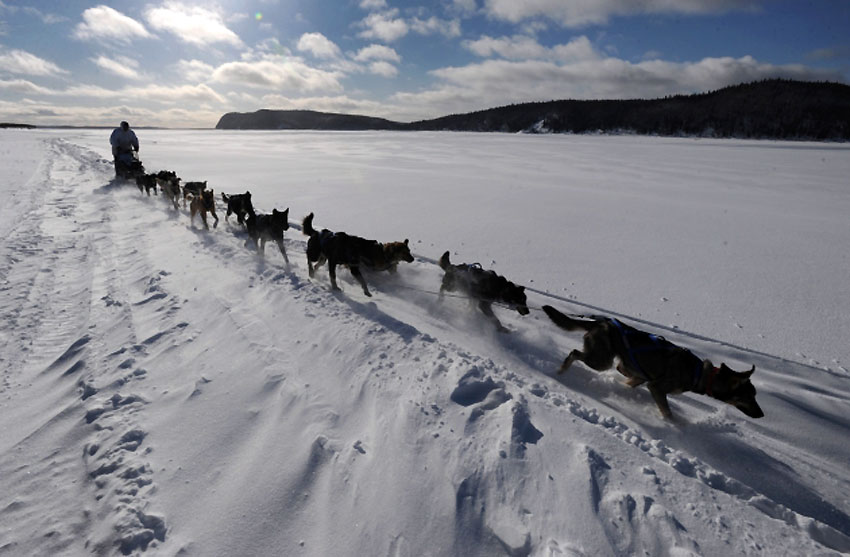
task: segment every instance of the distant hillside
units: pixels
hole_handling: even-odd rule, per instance
[[[308,111],[284,111],[262,110],[252,113],[230,113],[222,117],[216,129],[411,130],[430,130],[549,133],[628,132],[642,134],[753,138],[839,140],[850,140],[850,86],[836,83],[819,83],[772,79],[759,82],[732,86],[704,94],[682,95],[650,100],[571,100],[525,103],[404,124],[379,118]]]
[[[226,113],[216,125],[216,129],[251,129],[274,130],[372,130],[401,129],[405,125],[384,119],[365,116],[329,113],[306,110],[267,110],[263,109],[252,113]]]
[[[28,124],[10,123],[0,122],[0,129],[13,128],[31,129],[35,129],[36,126]]]

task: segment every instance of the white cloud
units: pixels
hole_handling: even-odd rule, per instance
[[[709,14],[733,11],[753,11],[759,8],[760,0],[643,0],[637,1],[609,0],[484,0],[484,11],[489,17],[516,23],[529,18],[546,17],[567,27],[579,27],[589,25],[607,23],[610,17],[636,15],[650,13]]]
[[[416,32],[423,35],[441,34],[449,38],[457,37],[461,35],[460,21],[456,19],[450,20],[443,20],[433,16],[425,20],[415,18],[411,19],[410,28]]]
[[[361,0],[359,6],[361,9],[368,10],[382,9],[387,7],[386,0]]]
[[[138,80],[142,77],[137,70],[138,66],[138,62],[129,58],[123,57],[117,60],[102,55],[91,59],[97,66],[106,71],[121,77],[128,79]]]
[[[101,5],[85,10],[82,15],[84,21],[78,24],[73,33],[73,37],[83,40],[100,39],[128,43],[137,38],[148,38],[152,36],[141,23],[105,5]]]
[[[290,58],[286,59],[274,57],[255,61],[232,62],[223,64],[213,71],[212,79],[217,82],[225,84],[280,90],[288,90],[296,92],[333,91],[341,91],[342,87],[338,81],[344,76],[340,72],[326,71],[310,67],[299,60]]]
[[[5,90],[20,94],[25,94],[48,95],[53,93],[53,91],[35,84],[29,81],[20,79],[14,80],[0,80],[0,90]]]
[[[59,67],[55,64],[23,50],[14,49],[14,50],[0,52],[0,71],[18,74],[38,76],[56,76],[70,73]]]
[[[394,77],[398,74],[398,69],[393,65],[388,62],[384,61],[376,61],[369,64],[369,72],[373,74],[379,75],[387,78]]]
[[[377,44],[372,44],[360,49],[353,58],[357,61],[362,62],[373,60],[380,60],[394,62],[398,63],[401,62],[401,56],[393,48]]]
[[[775,77],[812,81],[823,80],[841,80],[837,72],[813,69],[800,65],[777,66],[760,62],[749,56],[738,58],[706,58],[697,62],[677,63],[654,60],[635,63],[611,57],[560,63],[550,60],[489,60],[461,67],[448,67],[429,72],[442,82],[426,91],[395,93],[390,100],[416,114],[435,116],[456,112],[463,112],[513,103],[562,99],[602,99],[657,98],[672,94],[687,94],[715,90],[729,85]]]
[[[166,2],[160,6],[147,8],[145,15],[148,24],[155,29],[170,32],[182,41],[198,46],[205,46],[218,43],[225,43],[237,47],[245,46],[240,38],[226,26],[222,15],[218,12],[198,6],[190,6],[175,2]]]
[[[180,60],[176,66],[177,72],[189,82],[204,82],[210,79],[215,68],[212,66],[201,61],[193,59],[194,60]]]
[[[341,57],[341,52],[338,46],[321,33],[314,32],[312,33],[306,33],[301,36],[297,44],[297,50],[304,52],[310,52],[315,58],[333,59]]]
[[[385,12],[368,14],[358,25],[366,29],[358,34],[359,37],[369,39],[377,39],[386,42],[392,42],[401,38],[408,34],[409,30],[409,26],[404,20],[397,17],[398,13],[397,9]]]
[[[140,87],[136,86],[118,89],[87,85],[81,85],[70,87],[63,91],[57,91],[56,94],[61,96],[103,99],[120,101],[132,98],[135,102],[142,101],[152,101],[169,105],[180,105],[188,103],[197,105],[206,103],[219,104],[227,103],[225,98],[205,84],[194,85],[169,86],[151,85]]]
[[[566,44],[557,45],[551,48],[541,45],[535,38],[522,35],[517,35],[510,37],[493,38],[485,35],[477,40],[462,41],[462,46],[477,55],[483,57],[489,57],[496,55],[509,60],[524,60],[533,59],[554,60],[564,62],[570,61],[593,60],[600,58],[600,54],[596,51],[587,37],[579,37]]]

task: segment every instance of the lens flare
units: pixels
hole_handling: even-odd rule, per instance
[[[254,16],[257,21],[258,21],[262,20],[263,16],[264,15],[260,12],[256,12]]]

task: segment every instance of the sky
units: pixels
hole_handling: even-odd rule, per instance
[[[109,5],[79,0],[24,2],[0,0],[0,121],[44,125],[112,126],[125,119],[135,126],[212,128],[225,112],[249,112],[261,109],[305,109],[377,116],[405,122],[523,102],[563,99],[653,98],[710,91],[729,85],[774,77],[850,83],[850,0],[334,0],[112,1]]]

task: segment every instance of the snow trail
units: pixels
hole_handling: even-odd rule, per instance
[[[375,297],[366,299],[346,269],[338,273],[343,293],[331,293],[326,268],[309,280],[304,259],[304,238],[294,226],[284,235],[291,265],[271,249],[262,260],[244,246],[248,235],[233,221],[208,232],[158,197],[147,197],[131,185],[111,182],[111,165],[90,149],[48,138],[22,216],[9,227],[2,250],[3,363],[2,420],[13,425],[0,434],[0,554],[193,554],[422,555],[825,554],[850,551],[850,484],[847,477],[848,377],[643,320],[642,324],[701,354],[732,365],[757,364],[758,397],[768,417],[756,422],[707,397],[687,395],[670,400],[676,422],[662,421],[646,389],[627,389],[614,372],[599,374],[578,366],[559,378],[552,375],[565,354],[582,340],[555,329],[539,311],[525,318],[498,306],[499,319],[514,332],[501,335],[464,299],[435,300],[442,272],[422,253],[395,276],[371,273],[366,278]],[[569,312],[583,312],[588,304],[530,289],[531,306],[553,303]],[[256,199],[264,211],[280,201]]]

